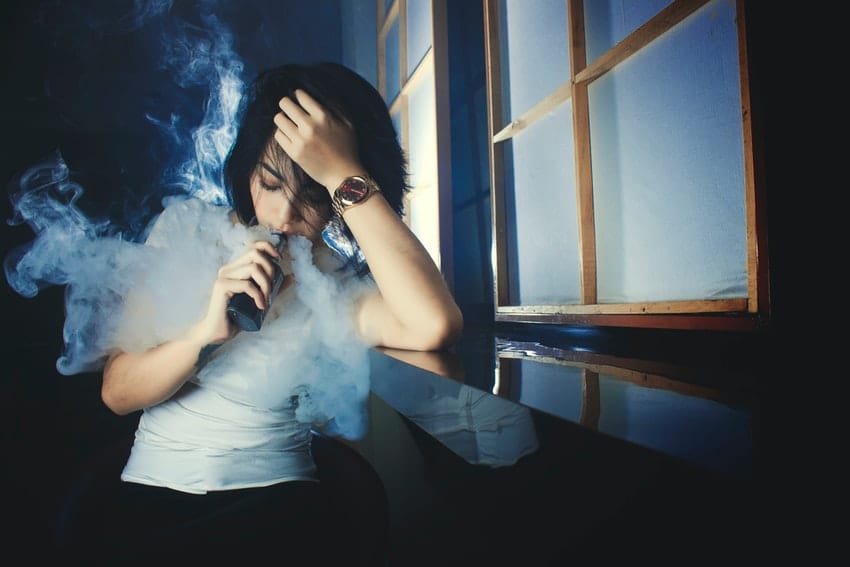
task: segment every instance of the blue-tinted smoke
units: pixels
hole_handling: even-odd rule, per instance
[[[233,225],[226,213],[221,180],[222,165],[236,134],[236,113],[243,90],[243,63],[234,51],[232,36],[205,1],[191,22],[174,15],[172,2],[136,2],[131,13],[112,19],[111,33],[135,32],[154,25],[163,29],[159,65],[168,70],[179,88],[207,88],[202,123],[194,128],[174,112],[166,119],[145,115],[173,145],[176,165],[163,166],[162,187],[151,187],[152,194],[165,195],[162,215],[141,223],[149,228],[132,237],[110,218],[94,218],[78,206],[85,190],[73,177],[60,151],[27,171],[10,195],[14,213],[8,224],[28,224],[35,239],[5,256],[4,271],[11,288],[25,297],[34,297],[47,286],[65,286],[64,349],[57,361],[57,370],[66,376],[100,369],[113,348],[135,353],[178,336],[203,315],[218,268],[259,238],[270,238],[264,228]],[[352,282],[346,287],[315,266],[321,262],[302,238],[291,239],[292,272],[297,279],[285,314],[270,318],[259,333],[241,334],[220,348],[198,378],[214,381],[217,376],[232,376],[227,367],[241,361],[240,372],[251,379],[242,393],[245,401],[263,407],[294,393],[299,396],[298,417],[306,422],[326,424],[327,431],[354,439],[364,432],[365,401],[369,388],[368,348],[356,339],[350,320],[351,299],[364,284]],[[342,256],[354,253],[338,231],[327,230],[324,239]],[[228,352],[237,347],[250,350],[247,356],[243,350],[229,358]]]
[[[172,72],[175,81],[182,89],[199,85],[207,86],[209,95],[205,105],[203,121],[191,134],[193,155],[170,172],[173,178],[164,181],[180,186],[186,193],[214,203],[226,203],[221,180],[222,166],[236,135],[236,115],[244,86],[242,75],[244,65],[234,51],[232,34],[213,13],[206,12],[199,15],[200,25],[177,19],[169,21],[162,34],[162,66]],[[165,133],[179,144],[185,141],[178,128],[180,117],[172,115],[167,123],[148,114],[147,119],[163,128]]]
[[[107,337],[114,332],[116,323],[111,317],[117,310],[145,262],[143,247],[123,240],[120,234],[114,232],[108,219],[90,219],[77,205],[83,189],[70,179],[68,168],[58,153],[49,160],[31,169],[21,177],[19,190],[11,194],[14,216],[8,222],[12,224],[28,224],[38,236],[32,241],[10,252],[4,260],[4,272],[11,287],[24,297],[34,297],[42,289],[51,285],[65,285],[66,316],[63,333],[65,350],[57,362],[57,369],[64,374],[74,374],[95,368],[107,346]]]

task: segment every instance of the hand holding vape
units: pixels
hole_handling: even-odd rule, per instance
[[[267,308],[263,310],[258,308],[253,298],[244,292],[235,295],[230,299],[227,310],[228,317],[240,328],[245,331],[257,331],[261,328],[269,307],[280,290],[284,277],[283,271],[277,261],[273,260],[272,286],[269,295]],[[282,233],[275,233],[278,239],[276,247],[280,253],[286,242],[286,235]]]

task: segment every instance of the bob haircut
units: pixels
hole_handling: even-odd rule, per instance
[[[287,64],[262,71],[249,86],[240,104],[238,133],[224,165],[223,178],[227,200],[244,224],[255,223],[255,213],[250,193],[250,178],[270,146],[278,154],[279,172],[287,177],[286,181],[293,190],[297,206],[308,206],[322,212],[326,220],[331,220],[330,198],[327,191],[305,173],[302,168],[288,157],[272,138],[277,128],[272,119],[280,110],[278,103],[285,95],[295,101],[294,91],[301,88],[338,119],[346,121],[353,125],[360,161],[370,176],[378,183],[387,202],[400,217],[403,213],[403,196],[409,189],[407,182],[407,163],[386,104],[377,90],[359,74],[340,64],[329,62],[311,64]],[[349,230],[340,220],[343,233],[355,250],[359,250]]]

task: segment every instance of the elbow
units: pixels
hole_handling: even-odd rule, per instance
[[[105,375],[101,391],[101,399],[105,406],[116,415],[123,416],[131,413],[135,410],[129,407],[123,400],[121,396],[116,393],[109,385],[109,383]]]
[[[464,327],[464,321],[462,313],[458,307],[454,304],[454,308],[445,323],[443,332],[441,338],[441,348],[447,348],[453,346],[461,337]]]
[[[103,404],[111,411],[117,415],[122,416],[127,415],[138,409],[129,405],[126,398],[117,386],[118,379],[115,375],[116,371],[112,364],[113,360],[111,358],[107,363],[103,371],[101,389],[100,393]]]
[[[420,350],[428,351],[431,350],[444,350],[454,345],[460,338],[462,334],[464,326],[463,316],[459,308],[458,309],[455,305],[453,309],[433,319],[427,330],[423,331],[420,337]]]

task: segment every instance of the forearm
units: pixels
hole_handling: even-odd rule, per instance
[[[397,321],[399,328],[383,325],[383,336],[378,339],[382,345],[427,350],[440,348],[454,341],[462,330],[462,316],[441,274],[423,245],[397,215],[380,194],[375,194],[364,203],[344,211],[344,219],[354,235],[368,263],[386,308]],[[398,343],[387,339],[398,332],[402,333]]]
[[[140,353],[119,352],[111,356],[104,367],[101,396],[104,402],[113,412],[123,415],[157,404],[171,397],[191,377],[204,344],[190,332],[184,337],[172,340]]]
[[[371,294],[359,302],[355,318],[358,331],[375,345],[420,350],[434,350],[453,343],[462,331],[462,316],[439,271],[425,248],[389,205],[382,194],[378,193],[346,209],[343,217],[361,249],[378,286],[379,295]],[[361,176],[367,173],[359,158],[354,121],[342,120],[330,113],[303,89],[296,89],[293,96],[285,96],[278,102],[282,111],[273,117],[277,130],[273,136],[280,147],[312,178],[327,189],[332,199],[348,176]],[[355,186],[347,186],[344,193],[355,196]],[[380,144],[374,138],[370,143]]]

